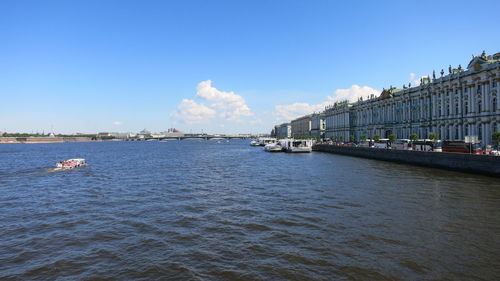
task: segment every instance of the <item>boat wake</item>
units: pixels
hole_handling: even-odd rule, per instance
[[[46,170],[47,173],[51,173],[65,171],[69,171],[76,170],[78,168],[88,166],[88,164],[83,164],[77,167],[71,168],[64,168],[60,167],[48,168]]]

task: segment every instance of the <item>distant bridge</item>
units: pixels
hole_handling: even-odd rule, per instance
[[[233,139],[242,139],[255,138],[261,136],[259,135],[219,135],[199,134],[183,134],[185,135],[180,135],[174,136],[176,135],[166,136],[147,136],[143,138],[136,140],[175,140],[196,139],[202,139],[206,140],[213,139],[226,139],[224,140]]]

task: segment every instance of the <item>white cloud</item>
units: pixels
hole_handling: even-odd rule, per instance
[[[410,82],[412,87],[419,86],[421,84],[420,81],[423,78],[431,78],[427,75],[425,76],[421,76],[417,78],[415,73],[410,73]]]
[[[370,87],[366,86],[353,85],[349,88],[345,89],[337,89],[334,96],[327,96],[327,101],[317,104],[312,105],[307,103],[295,103],[287,105],[275,105],[275,115],[276,119],[280,122],[289,121],[305,115],[310,114],[314,112],[319,112],[323,111],[326,106],[335,103],[333,102],[348,100],[351,102],[357,101],[359,97],[365,98],[373,93],[377,97],[380,93],[380,92]]]
[[[204,99],[211,102],[210,107],[217,110],[219,117],[232,121],[239,121],[241,116],[251,116],[253,115],[250,109],[247,105],[243,97],[232,92],[227,92],[219,90],[212,86],[212,80],[207,80],[199,83],[197,87],[197,92],[196,96]]]
[[[263,122],[263,120],[258,118],[256,119],[254,119],[249,122],[252,124],[262,124]]]
[[[123,122],[121,121],[116,121],[111,124],[118,126],[123,125]]]
[[[357,101],[360,97],[366,98],[366,97],[371,95],[372,94],[376,96],[377,96],[381,93],[379,91],[370,87],[366,86],[353,85],[349,88],[345,89],[337,89],[334,96],[328,96],[329,101],[335,102],[340,101],[348,100],[349,102],[353,102]]]
[[[412,87],[417,86],[421,85],[420,84],[420,78],[416,78],[416,74],[414,73],[410,73],[410,82]]]
[[[176,112],[172,114],[172,117],[181,121],[185,122],[189,124],[203,123],[215,117],[216,117],[216,111],[213,109],[202,104],[198,104],[193,100],[187,99],[183,99],[177,108]]]
[[[275,105],[275,116],[278,121],[289,121],[301,116],[313,113],[314,112],[318,112],[323,111],[326,105],[330,104],[330,102],[326,102],[319,104],[315,105],[311,105],[307,103],[295,103],[287,105]]]

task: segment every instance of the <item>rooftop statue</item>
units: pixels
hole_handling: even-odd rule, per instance
[[[449,74],[453,73],[452,72],[452,68],[450,64],[448,70],[449,70]]]
[[[436,79],[436,75],[435,70],[433,70],[433,74],[431,75],[433,75],[433,79]]]
[[[444,74],[444,70],[442,69],[440,73],[441,74],[441,78]]]

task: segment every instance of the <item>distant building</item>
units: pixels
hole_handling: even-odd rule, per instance
[[[171,133],[184,134],[182,131],[178,130],[175,128],[170,128],[164,133]]]
[[[175,138],[176,137],[181,137],[185,135],[184,132],[181,131],[174,128],[169,128],[166,132],[162,132],[162,133],[164,136],[165,137]]]
[[[276,137],[281,138],[291,138],[291,124],[289,123],[283,123],[277,126]]]
[[[338,102],[326,108],[324,112],[326,122],[325,137],[329,138],[333,136],[339,139],[341,135],[346,142],[352,134],[358,142],[362,135],[372,139],[376,134],[385,139],[391,134],[395,134],[397,138],[408,138],[412,134],[416,134],[418,138],[428,138],[431,133],[437,133],[440,139],[463,139],[467,136],[476,138],[484,144],[492,144],[491,133],[500,131],[500,108],[499,104],[500,64],[500,52],[490,56],[484,52],[479,56],[474,56],[465,70],[460,65],[456,68],[449,66],[447,75],[442,68],[439,78],[434,71],[432,76],[422,78],[418,86],[405,85],[401,88],[388,87],[377,97],[373,95],[365,99],[361,98],[355,102]],[[310,122],[311,114],[292,121],[292,136],[305,136]]]
[[[129,138],[130,134],[128,133],[120,133],[114,132],[110,134],[112,135],[112,136],[119,139],[124,139]]]
[[[441,76],[437,79],[434,71],[432,77],[422,79],[421,85],[414,87],[404,87],[400,89],[391,88],[383,91],[379,97],[365,101],[358,101],[352,105],[350,115],[353,121],[351,127],[352,132],[358,139],[361,134],[372,136],[377,133],[382,137],[386,137],[390,134],[394,134],[399,138],[409,138],[409,134],[416,134],[420,138],[428,138],[430,133],[437,133],[441,139],[463,139],[467,136],[474,136],[484,144],[491,144],[491,136],[493,132],[499,131],[500,113],[498,102],[500,75],[500,53],[490,56],[484,52],[479,56],[474,56],[467,66],[467,70],[462,69],[460,65],[456,69],[449,66],[447,76],[444,70],[440,71]]]
[[[162,138],[166,137],[166,135],[161,133],[159,134],[150,134],[149,136],[153,138]]]
[[[97,135],[97,137],[112,137],[113,135],[113,133],[109,132],[99,132]]]
[[[325,114],[323,113],[316,113],[311,115],[311,129],[310,136],[313,137],[317,137],[324,138],[326,125]]]
[[[141,135],[149,135],[152,133],[146,129],[144,129],[138,133]]]
[[[292,137],[307,137],[311,135],[311,120],[312,122],[311,116],[313,115],[305,115],[307,116],[303,116],[291,121],[291,131]]]
[[[342,102],[338,102],[331,106],[327,106],[324,112],[326,123],[325,138],[334,138],[337,140],[341,140],[348,141],[351,134],[350,113],[350,107],[353,106],[346,101]]]
[[[151,132],[145,129],[144,129],[137,134],[137,138],[143,139],[151,136]]]

